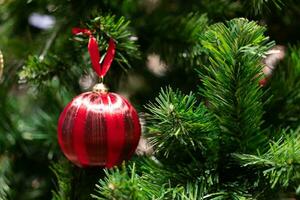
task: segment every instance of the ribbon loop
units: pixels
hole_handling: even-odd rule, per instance
[[[108,50],[107,48],[107,53],[104,59],[101,69],[101,75],[104,76],[105,76],[110,67],[115,55],[115,49],[116,45],[113,39],[111,38],[110,37],[109,43]]]
[[[75,35],[77,35],[81,34],[89,36],[88,49],[93,69],[97,74],[99,76],[102,78],[105,76],[110,67],[115,55],[115,51],[116,45],[113,39],[111,38],[110,37],[108,49],[102,64],[100,62],[101,58],[96,38],[92,35],[92,33],[89,29],[73,28],[71,32]]]
[[[100,59],[101,59],[99,50],[98,49],[98,44],[95,37],[91,36],[90,36],[88,44],[88,49],[92,65],[93,68],[96,73],[100,76],[102,75],[101,71]]]

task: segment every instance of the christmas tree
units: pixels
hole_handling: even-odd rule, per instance
[[[243,1],[229,0],[177,1],[155,0],[136,1],[128,0],[101,1],[45,0],[1,0],[0,5],[0,193],[0,200],[16,199],[21,200],[37,199],[70,200],[104,199],[121,200],[174,199],[182,200],[217,199],[300,199],[300,73],[299,18],[300,3],[295,0],[253,0]],[[111,38],[116,44],[116,53],[110,69],[105,77],[105,82],[112,91],[120,94],[128,99],[138,112],[142,128],[142,134],[136,152],[131,158],[112,168],[99,167],[78,167],[68,160],[61,151],[57,139],[57,127],[59,116],[66,105],[76,96],[91,89],[98,81],[97,74],[93,72],[87,46],[90,37],[83,35],[72,35],[71,30],[76,27],[89,29],[97,41],[103,59]]]

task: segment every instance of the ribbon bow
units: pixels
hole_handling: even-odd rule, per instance
[[[113,39],[111,38],[110,37],[109,43],[108,50],[107,48],[107,53],[102,63],[100,63],[100,53],[98,48],[98,44],[96,39],[93,35],[91,31],[89,29],[73,28],[71,32],[75,35],[77,35],[81,34],[89,36],[88,49],[93,69],[102,79],[104,77],[109,69],[114,58],[116,45]]]

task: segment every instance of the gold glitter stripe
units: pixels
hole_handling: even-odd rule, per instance
[[[4,65],[4,61],[3,56],[1,50],[0,51],[0,79],[1,79],[3,72]]]

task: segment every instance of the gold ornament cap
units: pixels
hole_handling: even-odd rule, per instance
[[[1,50],[0,51],[0,80],[1,78],[3,73],[4,63],[3,56]]]
[[[101,83],[96,84],[93,88],[93,92],[104,94],[107,94],[108,93],[108,89],[105,84]]]

